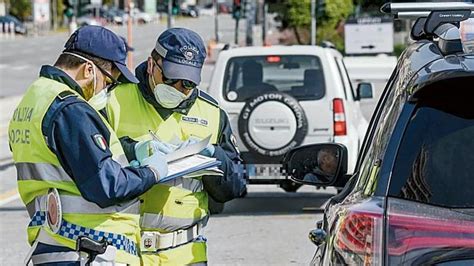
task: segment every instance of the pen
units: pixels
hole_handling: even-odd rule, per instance
[[[158,141],[162,142],[161,141],[155,133],[151,130],[149,130],[150,135],[151,135],[154,140]]]
[[[153,140],[161,142],[157,135],[151,130],[149,130],[149,134],[150,134]],[[153,153],[153,152],[151,147],[149,147],[148,154],[150,157]]]

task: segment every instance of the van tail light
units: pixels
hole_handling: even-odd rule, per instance
[[[356,211],[349,211],[340,221],[338,231],[337,229],[334,245],[335,249],[344,259],[346,263],[357,265],[382,265],[382,239],[383,215],[381,211],[379,212],[365,211],[358,210]]]
[[[420,257],[424,254],[430,257],[437,252],[461,251],[474,253],[474,218],[471,208],[470,215],[454,209],[443,208],[399,199],[389,198],[388,203],[387,219],[389,234],[387,234],[387,251],[390,264],[407,264],[410,253],[415,253]],[[421,260],[420,264],[425,264]]]
[[[343,100],[339,98],[335,98],[334,100],[333,98],[333,118],[334,132],[334,136],[343,136],[347,135],[346,119]]]

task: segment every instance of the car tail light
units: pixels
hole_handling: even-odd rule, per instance
[[[421,257],[425,252],[426,255],[435,254],[434,251],[446,252],[456,250],[461,250],[474,252],[474,216],[445,208],[432,206],[410,201],[390,198],[388,202],[388,216],[387,220],[389,233],[387,239],[387,244],[388,254],[390,261],[399,264],[404,264],[409,263],[406,259],[410,257],[410,253],[418,253],[417,257]]]
[[[334,100],[333,98],[333,111],[334,135],[337,136],[343,136],[347,135],[346,120],[343,100],[339,98],[335,98]]]
[[[346,263],[361,265],[378,265],[382,264],[382,255],[383,220],[383,214],[382,209],[375,204],[368,203],[370,204],[361,204],[362,208],[358,208],[357,210],[351,209],[343,216],[339,222],[335,237],[334,248],[344,259]]]
[[[279,63],[281,61],[281,57],[279,56],[267,56],[267,59],[266,57],[267,62],[272,63]]]

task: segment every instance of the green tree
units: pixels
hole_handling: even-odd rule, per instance
[[[344,42],[342,32],[340,28],[347,17],[353,13],[354,6],[352,0],[326,0],[325,10],[320,18],[318,18],[317,38],[319,41],[326,40],[333,42],[338,50],[343,50],[344,46]]]
[[[310,8],[311,4],[311,0],[288,0],[286,3],[286,8],[282,10],[284,10],[283,19],[289,28],[293,29],[296,39],[299,44],[307,43],[309,40],[305,40],[303,36],[301,36],[301,32],[309,29],[311,22],[311,10]]]
[[[318,41],[327,40],[333,42],[339,50],[343,48],[343,39],[337,27],[353,12],[354,6],[352,0],[317,0],[317,2],[324,2],[324,8],[319,8],[317,16],[317,37]],[[295,35],[298,44],[306,44],[310,43],[311,12],[311,0],[286,0],[271,9],[278,13],[281,20],[283,29],[292,29]]]
[[[28,17],[32,15],[32,7],[31,0],[9,0],[9,13],[17,17],[22,20],[24,20]]]

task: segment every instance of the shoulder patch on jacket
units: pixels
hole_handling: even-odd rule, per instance
[[[70,91],[69,91],[65,90],[67,91],[62,91],[62,92],[58,94],[57,98],[61,99],[59,100],[64,100],[69,97],[73,97],[71,96],[77,97],[77,96],[74,92]]]
[[[203,100],[217,107],[219,107],[219,104],[217,100],[216,100],[211,96],[205,92],[199,89],[198,97]]]

